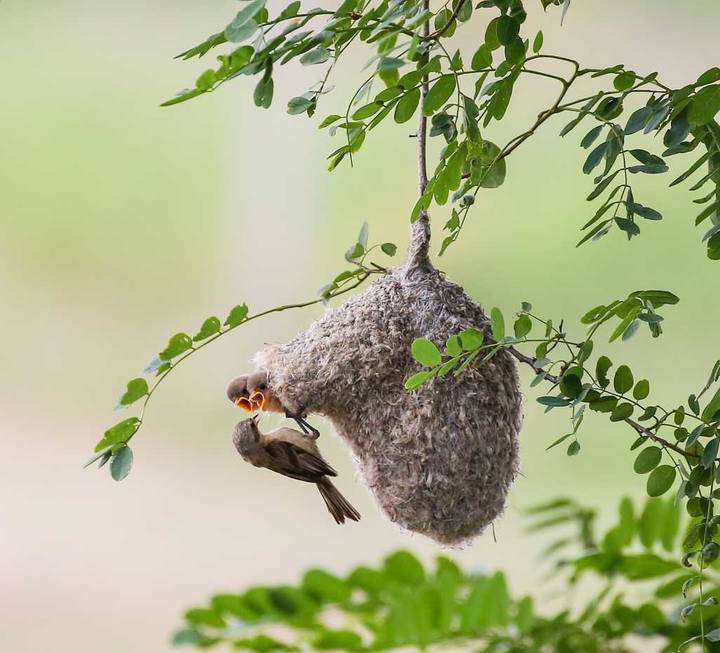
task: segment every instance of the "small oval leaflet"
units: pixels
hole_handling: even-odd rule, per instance
[[[647,485],[647,492],[649,496],[656,497],[661,495],[668,491],[675,481],[676,473],[675,468],[669,465],[661,465],[653,470],[648,478]]]
[[[126,445],[118,450],[113,456],[110,463],[110,469],[112,478],[117,481],[120,481],[127,477],[131,469],[133,461],[133,453],[130,447]]]
[[[643,474],[648,473],[658,466],[662,457],[662,452],[660,448],[655,446],[650,446],[640,452],[637,457],[634,463],[634,470],[636,473]]]

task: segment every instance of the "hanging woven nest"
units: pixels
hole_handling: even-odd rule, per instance
[[[256,355],[256,364],[268,372],[268,384],[287,408],[325,415],[353,452],[360,473],[386,515],[401,527],[427,536],[443,544],[458,545],[481,533],[505,508],[508,491],[518,471],[518,433],[522,422],[521,399],[514,360],[503,348],[482,366],[472,365],[459,375],[433,379],[412,393],[403,388],[406,378],[420,369],[410,354],[413,339],[424,336],[438,344],[467,327],[475,327],[489,336],[489,321],[482,308],[471,300],[461,287],[433,268],[428,259],[429,226],[424,215],[414,225],[408,260],[403,266],[392,269],[363,292],[330,311],[287,344],[269,346]]]

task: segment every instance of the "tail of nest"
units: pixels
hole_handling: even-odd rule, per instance
[[[407,258],[405,265],[406,272],[410,274],[416,271],[431,271],[433,268],[429,258],[430,232],[429,216],[425,210],[421,210],[420,214],[416,221],[412,224],[410,240]]]

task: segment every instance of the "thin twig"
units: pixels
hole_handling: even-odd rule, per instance
[[[443,27],[430,34],[423,34],[423,39],[425,41],[438,39],[445,34],[456,20],[464,5],[469,0],[460,0],[446,23]],[[424,5],[424,11],[428,10],[429,5]],[[427,26],[427,21],[424,25]]]

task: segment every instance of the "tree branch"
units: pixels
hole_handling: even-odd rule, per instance
[[[406,266],[408,271],[431,268],[429,258],[430,230],[429,217],[426,210],[422,209],[417,219],[411,227],[411,235]],[[420,116],[417,133],[417,154],[418,188],[420,197],[424,194],[428,183],[427,166],[427,118],[424,113],[425,101],[429,87],[429,76],[427,72],[422,78],[420,88],[419,112]],[[429,24],[426,20],[421,27],[421,35],[425,40],[429,34]],[[425,11],[429,10],[429,0],[424,0],[423,7]],[[423,56],[424,64],[428,59],[427,51]]]

